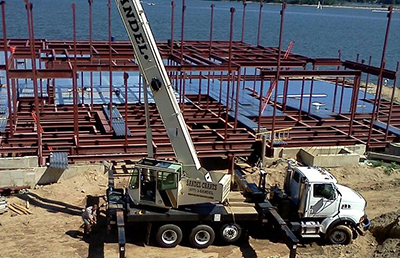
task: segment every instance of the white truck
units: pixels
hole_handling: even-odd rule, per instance
[[[272,192],[270,200],[272,204],[277,205],[278,211],[283,218],[289,222],[291,229],[303,238],[315,238],[324,237],[326,241],[332,244],[349,244],[351,240],[356,238],[358,234],[363,235],[363,232],[368,229],[370,222],[365,213],[365,208],[367,204],[363,197],[355,191],[345,186],[338,184],[333,175],[323,168],[317,167],[298,167],[289,162],[283,191],[275,187]]]
[[[205,248],[212,244],[216,237],[227,243],[232,243],[240,239],[242,232],[258,229],[266,231],[271,224],[281,234],[290,251],[290,257],[295,257],[298,240],[294,233],[299,237],[315,237],[327,234],[332,243],[346,244],[358,230],[359,225],[368,221],[364,216],[365,201],[353,192],[337,185],[335,180],[329,175],[331,181],[315,182],[310,173],[300,173],[308,170],[298,168],[293,170],[289,169],[286,186],[287,196],[282,190],[274,189],[273,199],[275,207],[266,197],[265,181],[266,173],[262,174],[258,185],[240,179],[241,175],[237,173],[243,193],[230,191],[231,175],[225,174],[211,173],[202,168],[175,96],[167,73],[142,7],[139,0],[115,0],[118,9],[134,50],[136,61],[144,78],[149,86],[173,148],[177,162],[145,158],[138,162],[133,169],[129,185],[123,189],[115,189],[113,169],[109,173],[109,187],[107,191],[107,218],[110,226],[117,225],[119,242],[120,257],[124,257],[125,247],[125,227],[132,224],[146,225],[146,243],[152,234],[161,247],[174,247],[182,241],[183,237],[187,237],[191,245],[196,248]],[[332,195],[319,196],[320,184],[332,188]],[[343,217],[348,209],[357,213],[348,217]],[[352,203],[342,200],[353,199]]]

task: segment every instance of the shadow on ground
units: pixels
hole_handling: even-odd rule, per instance
[[[18,197],[19,198],[25,201],[29,201],[29,203],[35,206],[45,209],[50,212],[59,212],[68,214],[73,215],[81,215],[83,207],[74,206],[67,203],[62,202],[44,198],[34,193],[31,192],[23,194],[19,194]]]

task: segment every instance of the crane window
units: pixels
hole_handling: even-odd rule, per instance
[[[175,173],[162,171],[158,171],[158,188],[159,190],[163,190],[176,189],[177,187],[177,174]]]
[[[139,182],[138,178],[139,174],[139,170],[136,168],[134,168],[133,171],[130,183],[130,185],[129,185],[131,189],[135,189],[138,188],[138,184]]]
[[[334,198],[334,194],[335,192],[333,186],[330,184],[314,184],[313,196],[316,197],[322,197],[328,199],[332,199]]]

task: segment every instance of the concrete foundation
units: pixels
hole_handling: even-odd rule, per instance
[[[303,162],[305,164],[309,166],[334,167],[349,165],[357,164],[359,163],[360,155],[349,150],[345,148],[339,147],[332,148],[318,147],[311,147],[309,148],[305,148],[299,151],[299,157]]]
[[[297,148],[292,148],[278,147],[274,148],[273,158],[291,158],[295,159],[299,157],[299,152],[303,149],[307,151],[313,149],[313,148],[322,149],[326,150],[325,153],[331,153],[333,154],[338,152],[337,149],[345,149],[351,152],[360,156],[365,154],[366,150],[366,146],[363,144],[357,144],[359,145],[343,146],[321,147],[311,147],[305,148],[307,147]]]
[[[38,157],[36,156],[29,156],[25,157],[5,158],[0,158],[0,169],[15,169],[30,168],[37,167],[38,165]]]
[[[19,158],[0,158],[0,187],[13,186],[28,186],[33,187],[38,184],[46,184],[55,183],[60,180],[64,180],[75,176],[86,171],[95,171],[104,172],[105,168],[103,164],[83,164],[69,165],[67,169],[60,169],[44,167],[38,167],[38,157],[25,157]]]

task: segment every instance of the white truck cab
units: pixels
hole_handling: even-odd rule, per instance
[[[363,230],[368,229],[370,223],[365,213],[366,201],[362,196],[350,188],[342,185],[338,184],[336,178],[324,168],[316,167],[302,167],[294,166],[289,163],[284,187],[285,195],[285,199],[291,200],[291,213],[288,218],[293,226],[298,228],[299,233],[302,238],[313,238],[324,237],[329,242],[333,244],[348,244],[359,234],[363,234]],[[287,209],[287,205],[283,209]]]

